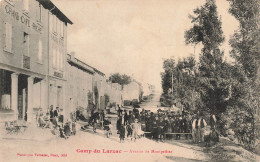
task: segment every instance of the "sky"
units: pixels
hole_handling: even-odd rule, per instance
[[[68,36],[67,40],[68,46],[68,53],[75,52],[75,57],[96,68],[105,73],[108,78],[110,74],[118,72],[129,75],[141,82],[155,85],[158,90],[161,90],[161,80],[160,73],[163,71],[162,66],[163,60],[172,57],[178,59],[189,56],[194,53],[198,60],[200,50],[200,46],[197,46],[194,51],[194,46],[190,45],[185,45],[184,38],[184,32],[192,26],[190,19],[188,17],[189,14],[193,14],[194,9],[204,4],[206,0],[113,0],[51,0],[73,23],[73,25],[68,25]],[[228,13],[229,3],[225,0],[217,0],[218,13],[221,17],[223,30],[226,39],[222,47],[225,53],[225,57],[228,58],[230,48],[228,42],[229,39],[238,25],[237,21]]]

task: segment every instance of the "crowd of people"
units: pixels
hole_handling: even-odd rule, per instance
[[[149,138],[162,141],[166,139],[175,138],[177,140],[181,139],[181,135],[184,135],[185,139],[191,139],[195,143],[205,142],[208,143],[211,141],[218,142],[218,134],[216,130],[216,118],[212,113],[209,117],[205,118],[205,116],[196,114],[191,114],[185,111],[179,112],[158,109],[156,113],[143,109],[139,111],[141,109],[134,108],[131,110],[122,109],[118,106],[117,116],[118,115],[116,126],[117,132],[119,134],[120,142],[124,142],[125,138],[130,138],[135,141],[144,135]],[[40,127],[46,128],[50,128],[53,134],[56,134],[55,131],[59,130],[59,136],[63,138],[67,138],[71,135],[76,135],[76,121],[79,120],[86,122],[82,129],[86,129],[86,126],[92,126],[95,133],[98,125],[104,129],[106,138],[112,135],[111,128],[112,128],[111,121],[106,119],[105,114],[103,110],[99,112],[93,109],[90,114],[89,118],[85,116],[79,109],[71,114],[71,120],[64,122],[63,110],[58,107],[54,110],[52,105],[45,115],[40,108],[36,116],[37,124]],[[210,121],[208,125],[206,120]]]
[[[69,138],[69,136],[77,134],[76,133],[76,126],[75,121],[71,120],[67,120],[65,123],[64,120],[63,110],[58,107],[57,106],[55,110],[53,110],[53,106],[51,104],[50,109],[49,108],[45,114],[40,107],[36,115],[36,120],[37,126],[44,128],[49,128],[54,135],[58,134],[61,138],[65,138],[65,139]]]
[[[175,135],[175,139],[178,140],[181,138],[181,135],[184,135],[185,139],[192,139],[194,143],[198,143],[206,141],[207,142],[211,140],[218,141],[218,135],[216,131],[216,117],[212,114],[210,115],[209,122],[209,127],[207,124],[205,117],[201,115],[194,114],[192,115],[187,112],[183,111],[179,113],[172,111],[165,111],[158,109],[157,114],[144,109],[140,112],[135,108],[132,110],[126,111],[128,110],[121,110],[119,107],[118,111],[117,130],[120,135],[120,139],[123,140],[125,136],[130,136],[136,139],[142,133],[138,133],[138,132],[142,132],[146,134],[146,136],[156,140],[160,140],[162,141],[168,138],[173,138]],[[133,134],[133,131],[138,129],[141,131],[137,131],[136,130],[137,134]]]

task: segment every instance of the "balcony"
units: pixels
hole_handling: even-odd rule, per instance
[[[29,56],[25,56],[24,54],[23,59],[23,68],[30,69],[30,57]]]

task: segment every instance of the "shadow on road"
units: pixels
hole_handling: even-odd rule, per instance
[[[203,160],[190,159],[182,157],[167,156],[166,156],[167,159],[175,161],[188,162],[203,162]]]

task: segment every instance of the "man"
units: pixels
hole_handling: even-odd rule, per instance
[[[118,116],[121,116],[122,112],[122,111],[119,105],[117,105],[118,108],[117,113],[118,111]]]
[[[50,121],[53,122],[54,114],[53,109],[53,105],[51,105],[50,108],[50,114],[49,112],[50,116]]]
[[[54,118],[59,116],[59,107],[56,107],[56,110],[54,112]]]
[[[125,126],[123,125],[121,125],[119,131],[120,137],[119,135],[120,139],[120,143],[124,142],[125,134]]]
[[[53,114],[53,123],[56,128],[58,124],[59,108],[59,107],[56,107],[56,109]]]
[[[216,118],[214,114],[211,114],[210,117],[210,124],[211,130],[214,130],[216,126]]]
[[[207,124],[204,118],[201,116],[198,122],[199,130],[199,142],[204,142],[205,128],[207,125]]]
[[[182,118],[179,116],[178,115],[175,119],[175,123],[174,127],[175,129],[175,133],[180,133],[181,131],[182,125],[181,127],[181,122]],[[179,140],[181,136],[180,134],[176,134],[176,140]]]
[[[163,118],[164,117],[160,117],[158,123],[158,128],[157,129],[159,137],[160,140],[163,141],[164,131],[165,122]]]
[[[128,122],[129,118],[129,117],[126,110],[124,110],[124,123],[125,121],[124,125],[128,125],[127,124],[129,121]]]
[[[131,110],[130,112],[129,110],[129,119],[128,117],[129,121],[130,124],[134,123],[135,116],[134,115]]]
[[[198,120],[199,120],[197,116],[195,116],[194,120],[193,118],[192,127],[192,138],[194,143],[198,143]]]
[[[63,110],[62,108],[58,115],[58,121],[63,127],[64,119]]]
[[[181,123],[182,127],[182,131],[181,132],[185,133],[189,133],[188,129],[189,131],[188,127],[188,123],[186,115],[184,115],[182,120]],[[188,134],[185,134],[186,141],[188,138]]]
[[[152,138],[158,140],[158,118],[156,115],[155,120],[153,120],[152,126],[152,130],[151,135],[152,133]]]
[[[138,120],[139,116],[139,110],[135,107],[134,106],[133,113],[135,115],[135,119],[136,117]]]
[[[102,125],[101,124],[102,128],[104,126],[104,122],[105,116],[104,110],[101,110],[100,115],[100,121]]]
[[[122,115],[120,115],[117,120],[116,129],[117,127],[117,134],[120,134],[120,131],[122,123]]]

